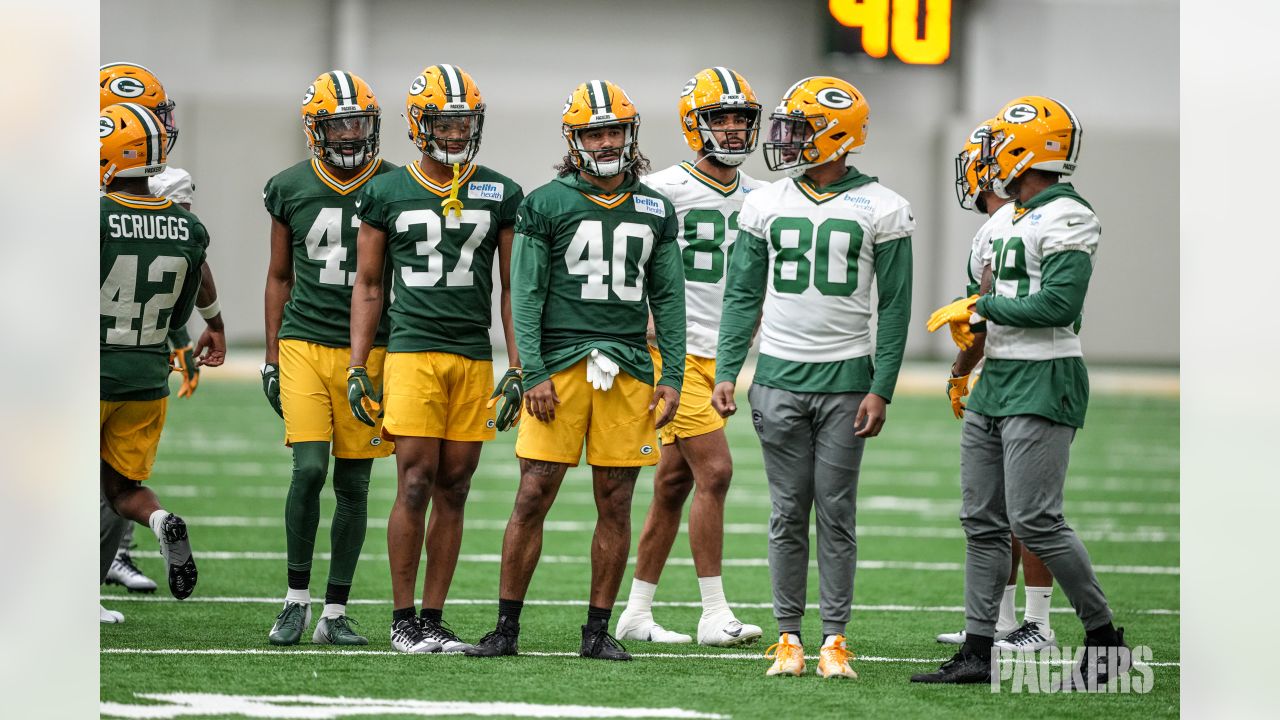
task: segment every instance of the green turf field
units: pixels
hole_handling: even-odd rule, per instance
[[[1146,694],[1080,696],[995,692],[988,688],[909,685],[909,674],[933,667],[955,648],[934,643],[934,634],[961,629],[964,547],[958,520],[958,424],[943,397],[898,397],[883,435],[867,444],[859,496],[859,562],[849,644],[856,654],[857,682],[824,681],[811,673],[803,678],[765,678],[764,644],[734,651],[628,642],[637,660],[627,664],[576,658],[589,584],[589,547],[594,515],[587,468],[572,469],[548,520],[544,551],[522,618],[521,657],[488,660],[443,655],[406,656],[391,652],[388,636],[391,606],[384,530],[395,487],[394,458],[375,462],[368,537],[348,609],[372,643],[356,653],[309,645],[274,649],[266,638],[285,591],[283,507],[291,467],[280,420],[267,406],[257,382],[221,379],[211,370],[193,400],[173,399],[152,482],[167,507],[186,518],[200,570],[199,587],[188,602],[173,601],[165,591],[156,543],[148,531],[138,528],[138,564],[162,585],[157,596],[129,596],[117,587],[104,588],[103,605],[126,613],[126,624],[101,626],[101,691],[105,717],[175,717],[147,704],[170,705],[160,694],[208,708],[200,717],[414,717],[449,714],[556,717],[776,717],[799,712],[804,717],[978,717],[1029,711],[1040,717],[1175,717],[1179,702],[1179,408],[1177,398],[1094,397],[1086,429],[1077,436],[1067,492],[1066,517],[1085,540],[1128,642],[1152,647],[1154,687]],[[486,446],[469,502],[462,558],[444,615],[463,639],[473,641],[494,626],[501,534],[518,484],[512,432]],[[766,640],[774,636],[766,552],[768,494],[758,444],[749,423],[740,418],[728,427],[736,470],[727,513],[725,593],[742,620],[764,626]],[[692,634],[701,610],[686,535],[680,535],[658,591],[655,618],[667,627]],[[1084,634],[1059,590],[1052,619],[1060,643],[1075,646]],[[638,535],[650,498],[652,471],[641,474],[633,515],[633,538]],[[234,699],[198,698],[192,693],[269,696],[284,707],[233,707]],[[328,555],[319,556],[313,570],[312,597],[322,600]],[[317,553],[327,551],[331,494],[324,501]],[[815,608],[804,625],[812,656],[821,632]],[[531,703],[540,706],[597,706],[595,714],[572,708],[518,707],[469,703]],[[323,714],[336,696],[345,696],[350,714]],[[811,570],[809,598],[817,601],[816,570]],[[628,570],[619,601],[625,601],[631,578]]]

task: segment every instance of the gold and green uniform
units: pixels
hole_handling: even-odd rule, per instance
[[[373,179],[365,187],[357,202],[359,220],[386,233],[386,249],[390,264],[392,290],[384,304],[389,307],[391,325],[388,352],[447,352],[478,360],[491,360],[492,269],[500,228],[514,224],[523,193],[518,183],[484,166],[471,165],[461,171],[457,196],[464,206],[460,215],[444,213],[440,203],[449,196],[450,184],[436,185],[414,163]]]
[[[200,271],[209,243],[208,232],[196,216],[167,199],[110,193],[100,198],[100,401],[154,400],[168,397],[169,351],[165,340],[170,328],[185,324],[193,309],[200,284]]]
[[[684,273],[673,206],[667,198],[641,183],[633,174],[610,195],[575,174],[555,179],[531,192],[519,208],[512,264],[512,308],[526,388],[534,387],[596,349],[616,361],[627,374],[647,384],[654,384],[653,365],[646,344],[647,321],[652,310],[663,367],[658,383],[680,389],[683,382],[685,347]]]
[[[294,284],[284,308],[278,338],[300,340],[343,349],[350,346],[350,313],[352,289],[356,276],[356,238],[360,222],[356,216],[358,191],[375,177],[398,170],[396,165],[377,159],[350,181],[340,182],[315,158],[299,163],[272,177],[265,186],[263,197],[268,213],[291,229]],[[385,308],[374,341],[374,346],[386,346],[388,337],[389,323]]]

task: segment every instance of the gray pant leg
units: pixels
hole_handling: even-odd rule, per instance
[[[1063,491],[1069,459],[1070,446],[1076,429],[1037,416],[1021,415],[1003,419],[1003,436],[1006,503],[1013,533],[1045,563],[1075,609],[1086,630],[1094,630],[1111,622],[1112,615],[1092,567],[1088,552],[1063,517]]]
[[[120,544],[120,539],[125,529],[132,525],[132,522],[117,515],[104,495],[100,491],[100,583],[105,582],[106,577]]]
[[[807,394],[814,416],[814,478],[817,527],[817,550],[820,586],[820,614],[824,636],[844,634],[850,617],[857,559],[856,532],[856,500],[858,477],[866,439],[855,436],[855,419],[865,393]]]
[[[800,394],[753,384],[748,393],[753,423],[761,442],[771,501],[768,557],[773,595],[774,614],[781,632],[799,633],[806,603],[809,548],[808,524],[813,501],[813,445],[811,419]]]
[[[120,540],[118,549],[122,551],[129,551],[133,546],[134,529],[137,523],[131,522],[126,522]]]
[[[966,411],[962,430],[961,449],[961,480],[962,500],[960,520],[966,534],[965,594],[966,622],[965,629],[968,634],[990,637],[994,635],[1002,595],[1009,573],[1011,558],[1010,527],[1005,508],[1005,474],[1000,419],[987,417],[972,411]]]

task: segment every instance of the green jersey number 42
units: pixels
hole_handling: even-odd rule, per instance
[[[107,328],[103,341],[107,344],[128,346],[151,345],[164,342],[168,332],[168,317],[161,323],[161,314],[170,312],[180,297],[188,267],[188,260],[180,256],[158,256],[147,267],[147,282],[163,283],[166,275],[175,275],[171,291],[154,294],[143,302],[136,301],[139,275],[139,255],[119,255],[100,288],[100,314],[115,319],[114,326]],[[141,330],[134,330],[134,321],[141,316]]]

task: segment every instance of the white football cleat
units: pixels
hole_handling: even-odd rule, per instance
[[[788,633],[782,633],[778,642],[766,649],[764,657],[775,661],[766,672],[766,676],[777,676],[781,675],[802,676],[805,670],[805,661],[803,647],[798,643],[795,635]]]
[[[685,644],[693,642],[691,636],[666,629],[654,622],[651,615],[624,610],[617,623],[614,635],[619,640],[630,640],[671,644]]]
[[[730,613],[725,613],[709,618],[704,617],[699,621],[698,634],[698,644],[713,647],[732,647],[752,643],[762,636],[762,629],[758,626],[741,623]]]
[[[100,624],[115,624],[124,622],[124,617],[122,613],[107,609],[100,604]]]
[[[963,644],[966,638],[966,632],[963,630],[953,633],[943,633],[936,636],[936,640],[938,643],[959,645]],[[1014,629],[1008,630],[997,630],[994,635],[994,642],[998,642],[1004,639],[1012,633]]]
[[[421,628],[417,617],[394,622],[391,631],[391,644],[394,650],[405,653],[436,653],[442,650],[441,643],[427,638]]]
[[[134,563],[128,551],[120,550],[116,554],[105,578],[105,583],[124,586],[129,592],[151,593],[157,589],[157,584],[143,573]]]
[[[1037,623],[1033,621],[1026,621],[1022,626],[1010,633],[1003,639],[995,642],[993,646],[1004,652],[1031,652],[1050,647],[1056,647],[1056,635],[1051,628],[1043,628]]]
[[[819,663],[817,669],[817,675],[824,678],[842,678],[857,679],[858,675],[849,665],[849,660],[853,658],[853,653],[847,649],[846,638],[842,635],[837,635],[829,645],[825,645],[821,648]]]

